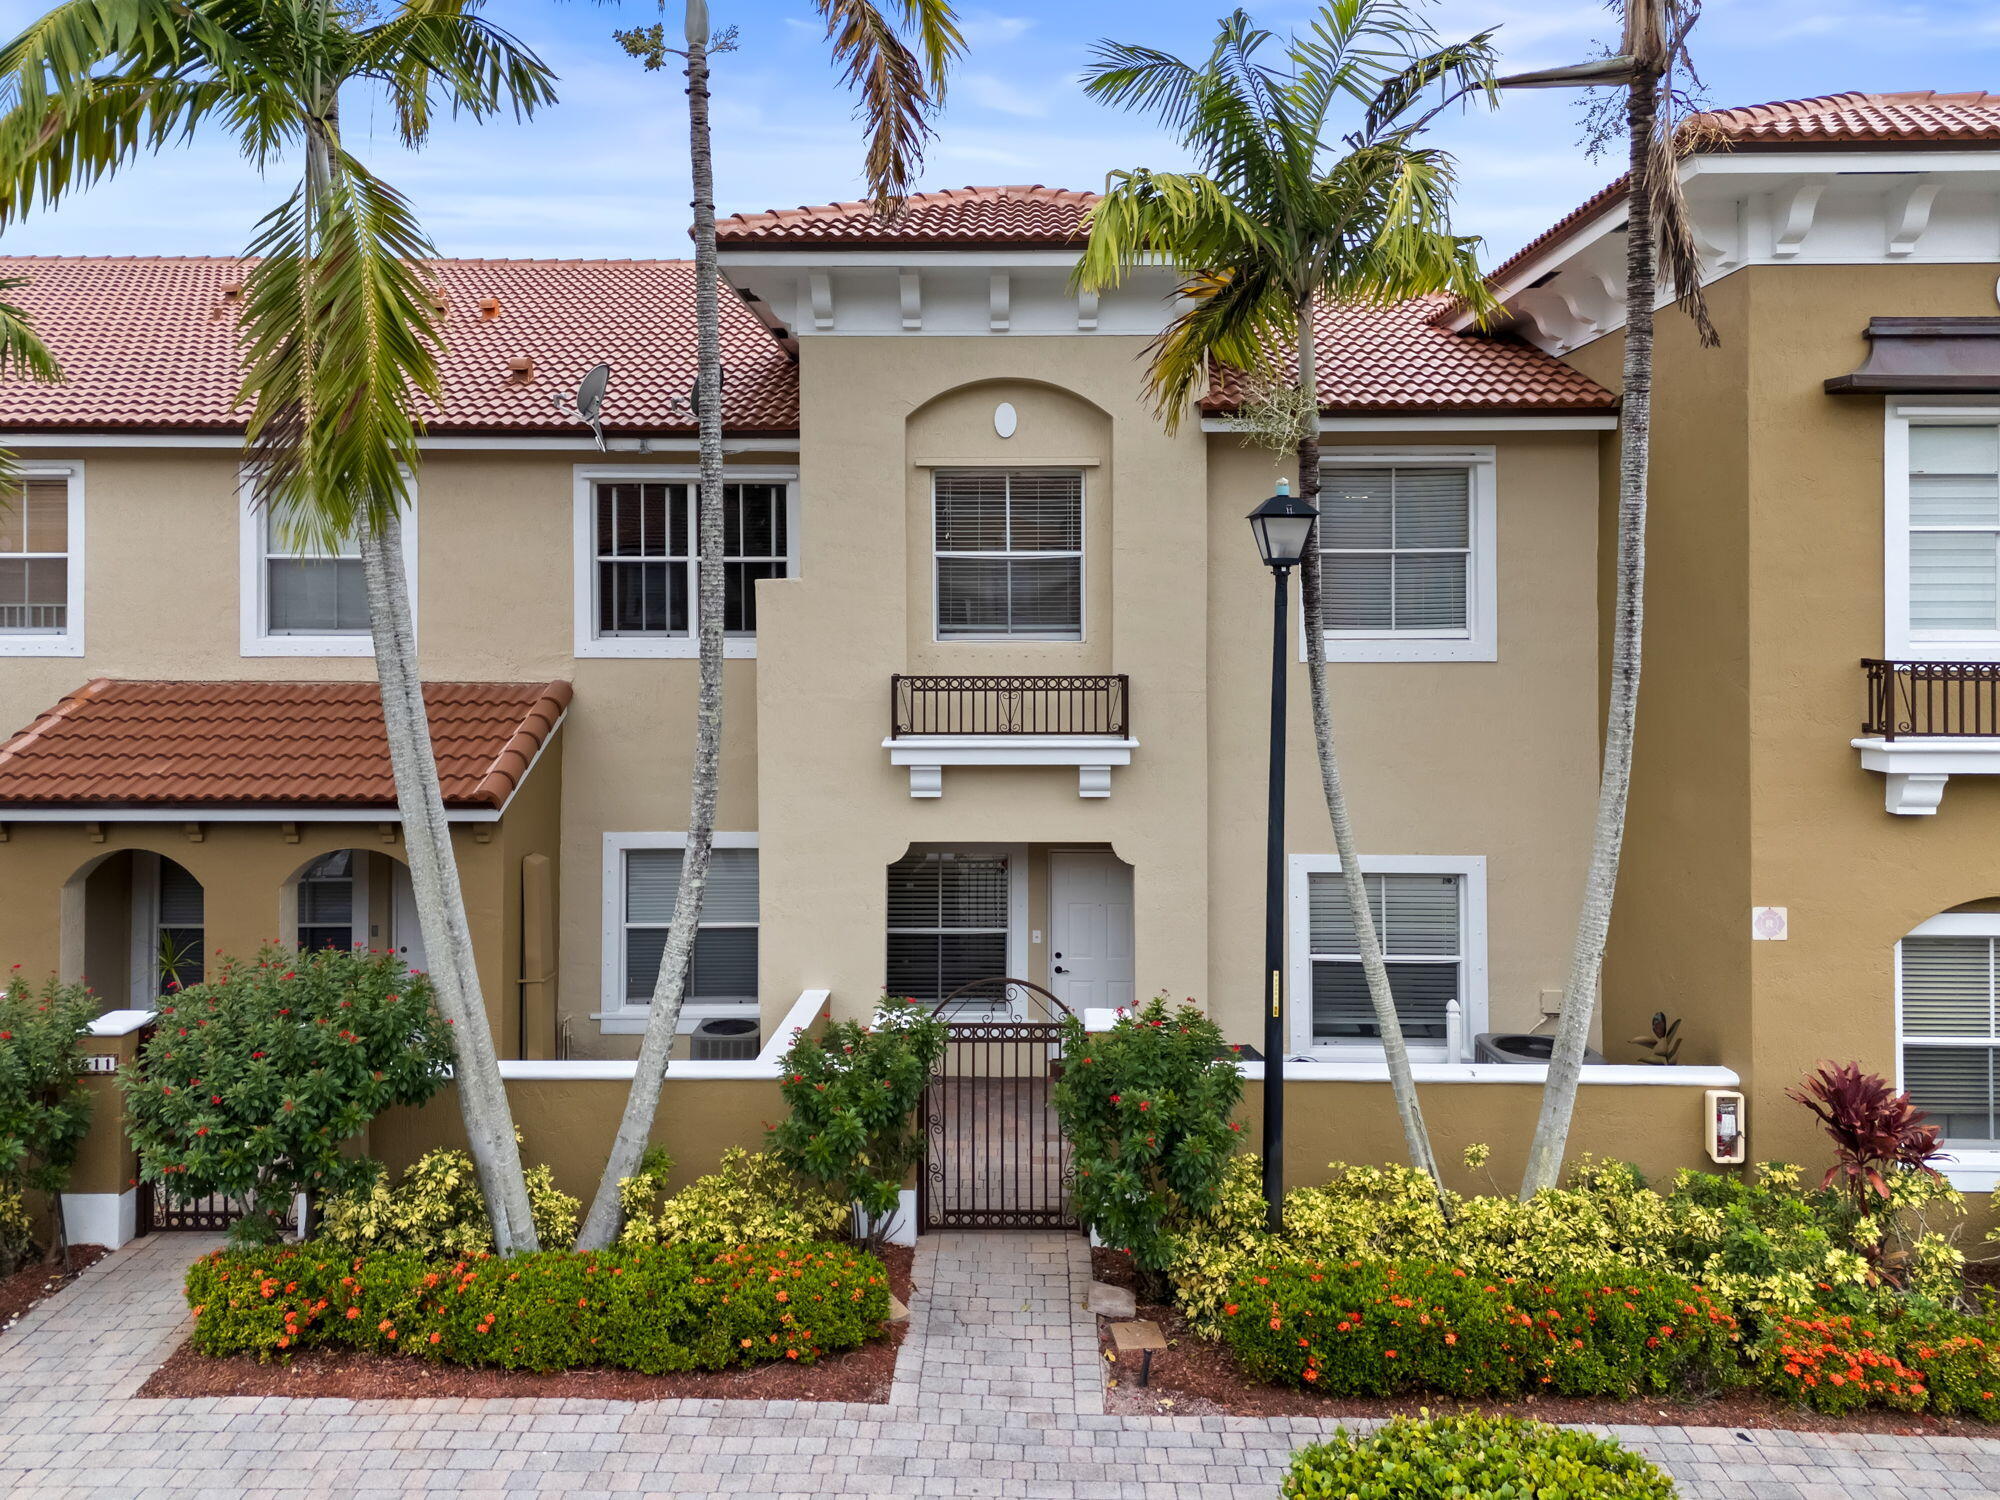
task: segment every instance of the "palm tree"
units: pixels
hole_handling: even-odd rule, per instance
[[[1441,47],[1411,0],[1330,0],[1273,67],[1258,55],[1275,40],[1239,9],[1222,21],[1209,58],[1197,66],[1151,48],[1100,42],[1085,87],[1095,98],[1158,116],[1200,164],[1199,172],[1115,171],[1091,214],[1089,240],[1076,276],[1086,288],[1114,286],[1134,265],[1163,258],[1183,271],[1186,304],[1152,345],[1148,389],[1172,429],[1220,365],[1261,375],[1269,393],[1254,421],[1276,447],[1297,452],[1299,493],[1316,505],[1321,486],[1317,328],[1320,313],[1343,304],[1385,305],[1446,291],[1483,310],[1490,302],[1475,264],[1475,242],[1450,232],[1453,163],[1444,153],[1415,143],[1420,130],[1448,104],[1491,83],[1490,32]],[[1397,1108],[1413,1165],[1436,1179],[1438,1174],[1372,915],[1341,778],[1325,676],[1320,553],[1315,529],[1304,556],[1301,587],[1316,747],[1342,877]],[[1363,111],[1358,128],[1333,138],[1333,114],[1350,103]]]
[[[1676,166],[1678,149],[1693,142],[1675,128],[1680,96],[1671,81],[1677,66],[1694,77],[1684,43],[1699,13],[1699,0],[1625,0],[1623,46],[1618,54],[1596,62],[1501,79],[1500,87],[1624,87],[1623,125],[1628,137],[1625,338],[1622,375],[1618,515],[1612,653],[1599,798],[1569,976],[1559,1012],[1537,1125],[1521,1186],[1524,1199],[1559,1180],[1601,977],[1624,835],[1635,737],[1641,658],[1655,305],[1662,261],[1682,309],[1693,319],[1705,347],[1718,343],[1701,291],[1701,266]]]
[[[40,384],[58,384],[63,378],[57,361],[35,333],[28,313],[6,297],[30,284],[27,277],[0,277],[0,380],[17,372]],[[20,481],[14,453],[0,447],[0,498],[11,494]]]
[[[689,110],[696,272],[697,374],[694,400],[699,444],[698,549],[698,712],[688,825],[677,895],[630,1091],[602,1177],[576,1244],[583,1250],[609,1246],[621,1224],[620,1183],[636,1173],[649,1142],[681,1014],[710,862],[720,767],[723,641],[723,528],[722,395],[713,167],[709,112],[709,57],[735,46],[734,27],[712,38],[706,0],[685,0],[682,49],[669,48],[662,24],[617,33],[619,41],[650,70],[662,69],[670,55],[684,58]],[[813,0],[845,83],[858,91],[869,140],[864,173],[878,212],[891,213],[915,180],[931,117],[943,98],[947,68],[963,47],[950,0],[895,0],[901,26],[915,32],[915,49],[873,0]]]
[[[342,89],[357,82],[384,95],[404,145],[421,146],[438,107],[483,118],[507,107],[523,115],[553,100],[552,75],[526,47],[476,14],[481,0],[401,0],[385,20],[337,0],[68,0],[34,23],[0,53],[0,225],[121,170],[139,156],[214,130],[231,136],[260,169],[289,149],[303,155],[299,185],[256,227],[239,334],[245,371],[246,452],[258,495],[289,537],[322,547],[359,536],[395,786],[431,981],[455,1038],[456,1080],[470,1146],[502,1252],[537,1248],[520,1160],[476,968],[422,700],[399,524],[419,455],[414,399],[440,397],[426,264],[437,255],[404,198],[345,150],[339,122]]]

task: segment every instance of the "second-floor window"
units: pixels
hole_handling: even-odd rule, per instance
[[[71,470],[27,467],[20,487],[0,497],[0,655],[67,655],[81,652],[80,521],[78,478]]]
[[[592,580],[592,635],[599,640],[692,638],[696,627],[699,578],[696,489],[693,483],[618,479],[594,482],[591,509]],[[724,488],[724,630],[729,636],[752,638],[756,630],[756,582],[788,576],[789,529],[787,485],[778,482],[728,483]]]
[[[327,656],[369,656],[373,649],[365,573],[358,540],[350,538],[330,547],[307,541],[258,499],[246,475],[240,487],[240,652],[245,657]],[[401,520],[401,538],[412,613],[419,610],[417,560],[419,529],[414,484]]]
[[[1908,524],[1908,629],[1913,647],[1926,640],[1987,641],[2000,649],[2000,426],[1985,422],[1977,425],[1911,425],[1909,431]]]
[[[1083,476],[1075,470],[963,470],[937,470],[934,480],[936,634],[940,640],[997,639],[1080,641],[1083,629]]]

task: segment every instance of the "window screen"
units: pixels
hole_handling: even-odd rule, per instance
[[[686,1001],[755,1003],[758,991],[758,855],[755,849],[717,848],[711,851],[709,876],[687,982]],[[681,849],[647,849],[627,851],[624,919],[626,1004],[644,1006],[652,1001],[676,901],[683,857]]]
[[[1985,1143],[2000,1140],[2000,988],[2000,939],[1977,936],[1912,936],[1900,944],[1901,1037],[1904,1087],[1946,1140]]]
[[[1961,636],[2000,632],[2000,429],[1993,426],[1912,426],[1909,430],[1910,452],[1910,630]]]
[[[888,867],[886,991],[892,995],[934,1004],[974,981],[1004,977],[1008,962],[1009,868],[1006,858],[960,856],[944,851],[909,856]],[[975,998],[1004,999],[998,984],[990,995]]]
[[[1364,879],[1396,1006],[1406,1041],[1441,1042],[1445,1039],[1445,1006],[1454,999],[1463,1003],[1462,879],[1456,876],[1407,874],[1368,874]],[[1312,1025],[1314,1041],[1331,1043],[1379,1040],[1381,1034],[1370,1002],[1345,888],[1338,873],[1314,873],[1309,876],[1310,945],[1312,969]]]
[[[1062,471],[939,470],[934,479],[937,632],[940,638],[1020,637],[1038,639],[1080,639],[1082,630],[1082,474]]]
[[[698,587],[696,495],[692,484],[621,481],[596,484],[594,498],[597,633],[600,637],[689,635],[693,629]],[[755,582],[787,576],[787,486],[774,483],[724,485],[724,630],[731,635],[747,636],[755,633]]]
[[[1320,500],[1324,627],[1330,632],[1456,636],[1469,631],[1469,572],[1471,555],[1470,470],[1464,467],[1332,467],[1324,470]]]
[[[62,635],[69,629],[69,496],[67,476],[29,477],[22,489],[0,498],[0,635]]]
[[[369,632],[369,615],[364,570],[356,541],[346,541],[334,552],[321,552],[292,546],[276,518],[266,509],[259,516],[260,533],[264,539],[266,632],[271,635],[363,635]]]

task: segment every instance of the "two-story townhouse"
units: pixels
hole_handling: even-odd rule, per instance
[[[1234,431],[1235,382],[1170,434],[1144,399],[1143,362],[1174,295],[1163,270],[1096,297],[1069,285],[1090,195],[1033,187],[925,193],[887,223],[853,203],[725,219],[731,634],[718,864],[691,980],[690,1057],[768,1048],[812,995],[857,1015],[885,988],[931,1000],[1006,975],[1081,1010],[1166,992],[1201,998],[1234,1039],[1261,1040],[1269,586],[1242,520],[1289,466]],[[1966,591],[1965,556],[1910,568],[1935,542],[1912,515],[1926,489],[1966,509],[1988,467],[1917,480],[1906,453],[1995,430],[1962,403],[1936,438],[1927,406],[1826,387],[1858,366],[1871,317],[1977,317],[1992,288],[2000,118],[1986,100],[1855,97],[1720,115],[1741,140],[1687,162],[1724,347],[1697,352],[1674,318],[1663,323],[1649,643],[1638,785],[1607,986],[1604,1063],[1589,1069],[1577,1145],[1662,1169],[1701,1160],[1703,1088],[1744,1084],[1757,1156],[1810,1150],[1781,1093],[1822,1052],[1898,1066],[1897,1013],[1970,1015],[1973,930],[1996,892],[1977,872],[1976,779],[1928,820],[1883,811],[1882,789],[1985,765],[1893,762],[1910,738],[1852,749],[1861,656],[1979,659],[1978,635],[1923,653],[1883,613]],[[29,726],[0,750],[0,951],[29,968],[90,975],[110,1004],[144,1007],[186,952],[249,951],[258,941],[412,943],[396,824],[347,563],[295,555],[242,500],[231,350],[235,261],[10,262],[71,380],[0,395],[0,426],[32,467],[18,531],[0,534],[0,720]],[[1473,1037],[1542,1026],[1563,983],[1595,792],[1614,467],[1620,214],[1609,190],[1495,273],[1509,317],[1481,331],[1441,304],[1327,311],[1319,322],[1331,685],[1364,857],[1434,1130],[1446,1149],[1485,1139],[1511,1172],[1533,1121],[1540,1068],[1475,1061]],[[459,262],[437,267],[448,394],[429,420],[413,532],[420,646],[489,1006],[522,1077],[615,1079],[645,1018],[684,827],[693,709],[689,269],[682,263]],[[1287,828],[1293,1170],[1399,1155],[1303,713],[1293,715]],[[756,1133],[769,1091],[664,1113],[690,1165]],[[1977,1108],[1944,1101],[1921,1068],[1994,1051],[1989,1031],[1917,1036],[1912,1082],[1971,1151]],[[1624,1043],[1656,1008],[1686,1018],[1682,1068],[1638,1069]],[[612,366],[601,453],[561,400],[598,360]],[[561,1097],[580,1180],[619,1100]],[[1877,329],[1884,349],[1988,348],[1968,325],[1924,341]],[[1031,1004],[1015,987],[987,1015]]]

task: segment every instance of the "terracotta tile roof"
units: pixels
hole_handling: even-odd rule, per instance
[[[1616,398],[1583,374],[1526,343],[1451,333],[1432,321],[1444,298],[1426,298],[1391,307],[1321,307],[1316,320],[1316,348],[1322,411],[1385,412],[1447,409],[1495,411],[1611,411]],[[1226,371],[1202,406],[1205,412],[1216,415],[1235,409],[1245,393],[1242,377]]]
[[[693,265],[678,261],[452,260],[435,265],[446,299],[442,408],[424,413],[430,430],[439,432],[548,433],[582,431],[553,404],[599,359],[612,366],[605,425],[610,431],[693,432],[693,416],[673,403],[691,390],[694,370]],[[249,263],[229,258],[0,258],[0,275],[30,278],[17,296],[63,364],[66,383],[46,388],[15,379],[0,383],[0,428],[241,429],[235,404],[240,378],[227,285],[240,282]],[[747,433],[795,433],[798,404],[796,369],[788,355],[737,298],[722,302],[727,429]],[[536,361],[532,379],[515,378],[507,362],[523,354]],[[486,298],[498,299],[497,317],[481,311]]]
[[[393,807],[394,793],[377,685],[371,683],[134,681],[97,678],[0,745],[0,816],[8,806],[121,807]],[[541,683],[433,683],[424,687],[432,737],[447,807],[495,810],[506,803],[572,700],[568,682]]]
[[[1799,149],[1885,145],[1907,148],[1948,147],[1976,144],[2000,146],[2000,94],[1913,92],[1875,94],[1856,92],[1708,111],[1684,123],[1683,128],[1715,132],[1719,141],[1735,149]],[[1549,246],[1565,239],[1625,195],[1627,178],[1621,175],[1489,272],[1489,280],[1498,283]]]
[[[785,249],[822,247],[945,248],[965,247],[1060,248],[1078,246],[1084,241],[1083,218],[1097,194],[1048,188],[1038,184],[951,189],[912,195],[897,214],[885,221],[864,201],[729,216],[718,223],[718,243],[723,246]]]

